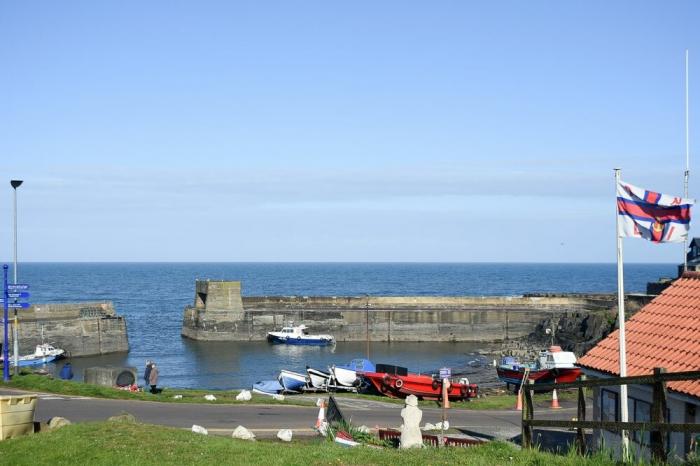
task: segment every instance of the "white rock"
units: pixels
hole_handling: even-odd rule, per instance
[[[436,428],[436,426],[434,424],[430,423],[426,423],[422,430],[428,431],[435,430]]]
[[[250,401],[252,397],[251,392],[248,390],[243,390],[236,396],[236,400],[241,401]]]
[[[287,442],[291,442],[293,434],[291,429],[282,429],[278,431],[277,436],[280,440]]]
[[[181,395],[175,395],[171,398],[176,399],[181,399],[184,397]]]
[[[358,426],[357,431],[364,433],[370,433],[370,428],[365,425],[363,425],[359,427]]]
[[[284,395],[278,394],[273,394],[272,397],[274,400],[283,401],[284,401],[285,398]]]
[[[208,433],[207,429],[201,426],[197,425],[193,425],[191,429],[192,432],[195,433],[204,435],[208,435]]]
[[[255,440],[255,434],[243,426],[239,426],[233,431],[232,436],[232,438],[247,440]]]
[[[435,425],[435,429],[438,430],[443,430],[443,422],[439,422]],[[449,421],[445,420],[447,421],[444,421],[444,430],[448,430],[449,428]]]
[[[213,395],[210,394],[206,395],[205,394],[204,398],[209,401],[215,401],[216,399],[217,398]]]

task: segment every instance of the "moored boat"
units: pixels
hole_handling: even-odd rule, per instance
[[[561,347],[554,345],[546,350],[540,351],[538,360],[532,363],[520,363],[516,358],[510,357],[502,357],[501,364],[496,368],[499,379],[508,385],[513,384],[517,388],[521,384],[526,372],[529,374],[526,376],[536,384],[559,382],[563,383],[576,381],[581,374],[581,369],[575,365],[576,361],[576,357],[573,352],[562,351]]]
[[[296,345],[323,346],[334,344],[335,340],[333,336],[324,334],[318,335],[309,334],[306,325],[302,324],[295,326],[290,321],[290,325],[284,327],[279,331],[272,331],[267,333],[267,339],[270,343]]]
[[[43,343],[36,346],[35,351],[33,354],[21,356],[18,359],[18,366],[23,367],[35,365],[43,365],[53,361],[63,356],[65,353],[64,349],[56,348],[48,343]],[[14,366],[15,361],[13,356],[9,356],[9,360],[10,366]],[[2,360],[1,356],[0,360]]]

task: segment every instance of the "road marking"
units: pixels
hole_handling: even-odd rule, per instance
[[[62,397],[46,395],[41,395],[40,394],[39,399],[46,400],[64,400],[67,398]]]

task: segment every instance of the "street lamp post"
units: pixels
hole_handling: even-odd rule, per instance
[[[11,180],[11,185],[14,191],[14,206],[13,210],[14,224],[14,250],[13,273],[13,283],[17,285],[17,188],[21,186],[24,180]],[[16,376],[19,372],[19,367],[18,320],[17,310],[15,307],[14,312],[13,339],[14,363],[14,370]]]
[[[369,325],[369,295],[365,293],[366,303],[366,334],[367,356],[368,361],[370,357],[370,346]]]

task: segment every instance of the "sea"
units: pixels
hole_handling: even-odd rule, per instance
[[[374,296],[410,295],[421,296],[514,296],[530,293],[612,293],[616,291],[616,264],[468,263],[19,263],[18,282],[30,284],[31,303],[51,303],[93,301],[113,301],[117,313],[126,317],[130,347],[129,353],[70,359],[78,381],[84,368],[99,365],[133,365],[142,373],[146,359],[153,359],[159,366],[160,384],[166,387],[215,389],[245,388],[260,380],[274,379],[282,368],[303,372],[306,366],[324,369],[330,365],[347,363],[354,358],[366,356],[367,348],[364,342],[337,343],[334,347],[290,347],[259,342],[201,342],[189,340],[180,336],[183,308],[194,301],[195,279],[241,280],[243,296]],[[373,361],[401,365],[417,372],[430,372],[442,367],[450,367],[455,372],[469,373],[482,371],[492,360],[484,354],[484,345],[457,343],[441,343],[371,342],[370,357]],[[625,264],[625,292],[644,292],[647,282],[676,275],[676,264]],[[64,362],[58,361],[47,369],[57,373]]]

